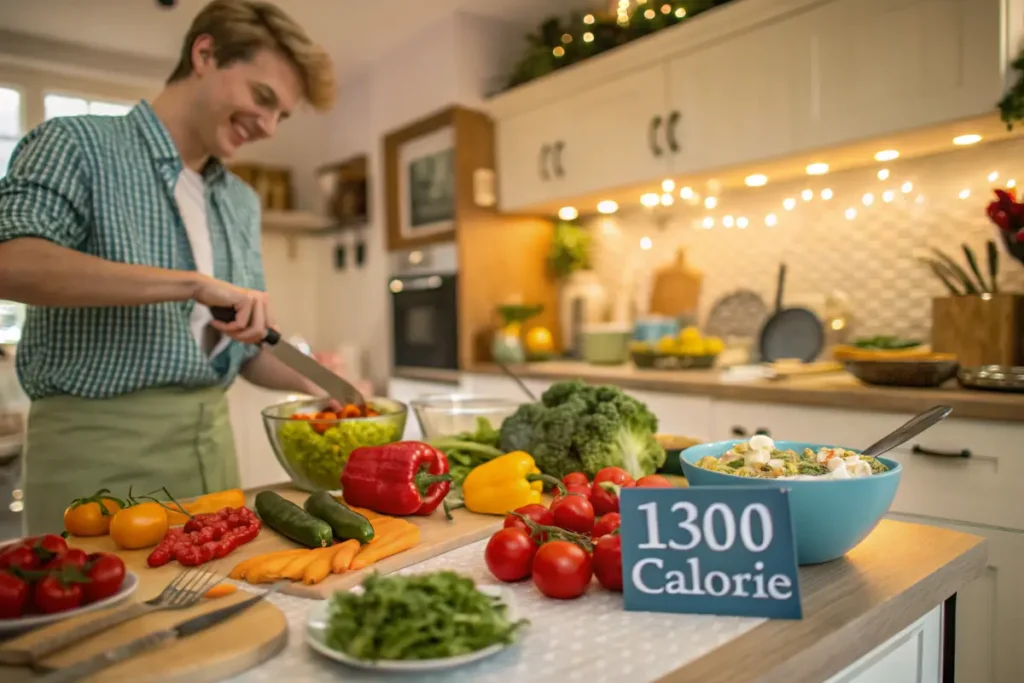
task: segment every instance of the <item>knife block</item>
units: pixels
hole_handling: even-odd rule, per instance
[[[1024,365],[1024,294],[987,294],[981,295],[937,298],[933,300],[931,338],[933,351],[956,354],[961,367],[973,367],[987,365]]]

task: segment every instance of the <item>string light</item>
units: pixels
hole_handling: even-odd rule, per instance
[[[705,208],[712,209],[716,208],[718,204],[718,200],[713,196],[705,197],[704,204]]]
[[[605,200],[598,203],[597,208],[598,211],[603,214],[610,214],[614,213],[618,210],[618,206],[617,202],[610,200]]]
[[[674,202],[674,198],[672,194],[666,192],[661,195],[660,201],[663,206],[671,206]]]
[[[745,217],[739,217],[736,222],[736,224],[739,229],[743,229],[747,228],[749,224],[749,220]]]
[[[768,213],[765,218],[765,225],[769,227],[773,227],[777,225],[778,221],[776,214],[772,213]]]
[[[727,215],[723,217],[722,222],[723,226],[727,228],[732,228],[735,224],[735,218],[731,215]]]
[[[713,228],[715,222],[713,217],[707,216],[702,220],[702,225],[705,229],[709,229]]]
[[[557,46],[553,50],[553,55],[557,58],[562,58],[565,54],[565,49],[561,46]]]
[[[593,42],[594,38],[594,34],[588,31],[584,33],[582,37],[584,41],[584,42],[588,43]]]
[[[988,181],[990,182],[994,182],[998,179],[999,175],[999,173],[994,171],[988,175]]]
[[[691,200],[695,197],[693,187],[686,186],[681,189],[679,195],[681,199],[687,200]]]
[[[642,250],[650,250],[652,247],[652,241],[648,236],[643,236],[640,241],[640,246]]]
[[[565,33],[561,38],[562,43],[564,44],[568,44],[572,42],[573,38],[571,34]]]
[[[829,165],[825,163],[821,162],[817,162],[809,165],[805,169],[808,175],[823,175],[829,172]]]
[[[965,188],[959,192],[959,198],[963,200],[965,200],[969,198],[971,193],[971,190]]]
[[[801,197],[805,202],[813,200],[813,193],[810,189],[806,189],[801,192]]]
[[[826,188],[821,191],[820,196],[822,200],[830,200],[833,196],[833,192],[830,188]]]
[[[1006,187],[1010,189],[1015,188],[1016,186],[1016,181],[1013,179],[1008,179],[1006,183]]]
[[[675,182],[671,179],[666,179],[662,181],[661,187],[663,192],[673,192],[675,188]]]
[[[561,220],[566,221],[570,221],[575,220],[578,216],[578,212],[576,208],[571,206],[566,206],[559,209],[558,216]]]
[[[882,198],[885,203],[891,203],[895,197],[894,192],[890,190],[886,190],[882,195]]]
[[[783,201],[783,206],[786,211],[791,211],[795,208],[796,204],[796,200],[792,198],[788,198]]]
[[[865,193],[862,198],[862,203],[866,206],[871,206],[874,202],[874,195],[871,193]]]
[[[662,14],[666,14],[666,15],[672,12],[672,8],[670,4],[665,4],[661,6],[661,10]]]
[[[651,9],[647,9],[644,13],[644,17],[649,20],[653,20],[656,15],[656,14],[655,10]]]
[[[844,214],[847,219],[852,221],[856,218],[857,214],[857,210],[851,207],[846,209],[845,214]]]
[[[884,181],[888,179],[890,175],[889,169],[880,169],[877,174],[877,178],[882,181]]]
[[[583,22],[588,25],[591,25],[595,23],[595,16],[592,14],[588,14],[583,17]]]
[[[900,156],[900,153],[896,150],[883,150],[876,153],[875,158],[878,161],[882,162],[894,160]]]
[[[657,206],[659,203],[660,199],[657,193],[646,193],[642,195],[640,200],[642,205],[645,207],[651,208]]]
[[[753,174],[746,177],[745,182],[746,185],[752,187],[760,187],[766,185],[768,181],[768,177],[763,174]]]
[[[681,7],[676,9],[674,14],[676,18],[680,18],[680,19],[686,16],[686,9]]]
[[[907,194],[913,191],[913,184],[907,180],[901,187],[901,191],[905,194]]]
[[[977,134],[967,134],[958,136],[953,139],[953,144],[959,146],[973,145],[982,140],[982,136]]]

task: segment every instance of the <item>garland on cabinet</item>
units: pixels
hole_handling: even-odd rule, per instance
[[[609,12],[586,14],[577,13],[566,19],[555,17],[548,18],[533,32],[526,36],[527,48],[505,84],[505,89],[510,89],[542,77],[560,69],[582,61],[668,27],[688,20],[712,8],[729,3],[734,0],[609,0],[611,7]]]
[[[1002,120],[1006,123],[1008,130],[1012,130],[1015,123],[1024,120],[1024,51],[1022,51],[1011,65],[1013,70],[1019,74],[1016,82],[1005,94],[998,104]]]

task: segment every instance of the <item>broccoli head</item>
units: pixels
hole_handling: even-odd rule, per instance
[[[504,451],[523,450],[532,455],[541,471],[559,478],[573,471],[581,471],[591,476],[605,467],[616,466],[625,469],[636,478],[652,473],[664,463],[666,454],[654,437],[658,424],[657,419],[644,404],[624,393],[620,388],[608,385],[592,386],[578,380],[557,382],[544,392],[539,402],[523,405],[502,424],[500,446]]]

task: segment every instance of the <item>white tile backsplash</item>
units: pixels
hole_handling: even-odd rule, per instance
[[[653,271],[672,261],[677,248],[685,248],[688,262],[704,273],[700,310],[702,321],[718,298],[739,288],[750,288],[773,306],[778,267],[783,260],[787,265],[785,304],[820,308],[829,292],[840,291],[847,296],[852,314],[851,331],[856,335],[893,334],[928,339],[932,298],[946,292],[927,267],[915,260],[915,252],[938,246],[967,268],[960,244],[971,244],[986,275],[985,242],[1000,237],[984,212],[995,187],[1004,187],[1011,178],[1024,183],[1024,140],[1018,139],[913,160],[902,160],[802,180],[722,192],[713,211],[678,198],[671,207],[594,219],[589,225],[595,236],[594,265],[609,292],[621,288],[624,273],[635,267],[641,290]],[[1024,267],[1005,252],[1000,241],[1000,286],[1005,291],[1024,291]],[[881,168],[890,171],[885,180],[879,178]],[[693,188],[699,195],[708,193],[708,188]]]

